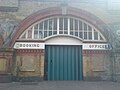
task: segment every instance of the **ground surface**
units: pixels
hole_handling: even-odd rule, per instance
[[[21,82],[17,83],[19,82],[15,83],[16,82],[10,83],[0,83],[0,90],[120,90],[120,83],[118,82],[105,82],[107,81],[103,82],[103,81],[98,82],[94,82],[80,81],[41,81],[43,82],[35,83],[23,83]]]

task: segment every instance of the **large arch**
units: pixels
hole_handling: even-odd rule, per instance
[[[37,11],[38,12],[34,13],[31,15],[27,17],[22,21],[21,22],[16,29],[16,31],[12,38],[12,40],[10,42],[10,46],[13,47],[13,45],[14,45],[16,41],[23,32],[30,26],[36,22],[41,20],[42,19],[53,16],[60,15],[68,15],[80,18],[90,23],[95,26],[98,30],[100,30],[101,33],[106,37],[104,33],[101,28],[102,27],[98,27],[101,25],[105,25],[105,23],[97,17],[94,15],[88,12],[84,11],[83,10],[71,7],[64,7],[66,8],[58,7],[53,7],[49,8]]]

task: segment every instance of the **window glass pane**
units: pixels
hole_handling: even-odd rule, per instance
[[[44,38],[47,37],[47,31],[44,31]]]
[[[59,34],[63,34],[63,31],[61,30],[60,29]]]
[[[94,31],[94,40],[98,40],[98,32]]]
[[[100,34],[100,40],[103,40],[102,36]]]
[[[39,25],[39,30],[43,30],[43,23],[42,21]]]
[[[25,39],[26,37],[26,32],[22,35],[21,39]]]
[[[53,35],[57,34],[57,31],[55,31],[54,30]]]
[[[75,30],[79,31],[78,30],[78,20],[75,20]]]
[[[89,40],[92,40],[92,32],[89,32]]]
[[[75,36],[78,36],[78,32],[75,32]]]
[[[28,31],[28,37],[26,38],[32,38],[32,29],[31,27]]]
[[[38,23],[35,27],[34,25],[34,38],[37,39],[38,39]]]
[[[49,22],[49,30],[52,30],[52,19],[50,19]]]
[[[44,23],[44,30],[47,30],[48,28],[47,29],[48,25],[48,20],[45,20]]]
[[[52,34],[52,31],[49,31],[49,36],[53,35]]]
[[[73,32],[71,30],[70,35],[73,35]]]
[[[82,23],[83,22],[79,21],[79,29],[81,32],[82,28]]]
[[[63,18],[59,18],[59,30],[63,30]]]
[[[38,24],[34,26],[34,29],[38,29]]]
[[[88,26],[88,31],[92,32],[92,27]]]
[[[83,32],[79,32],[79,37],[82,38],[83,38]]]
[[[73,19],[70,18],[70,30],[73,30]]]
[[[87,32],[84,32],[84,39],[87,39]]]
[[[87,31],[87,24],[84,23],[84,31]]]
[[[43,34],[42,31],[39,31],[39,38],[42,39],[43,38]]]
[[[68,30],[68,18],[64,18],[64,30]]]
[[[57,30],[57,18],[54,18],[54,26],[53,30]]]
[[[68,34],[68,32],[66,31],[64,31],[64,34]]]
[[[34,38],[37,39],[38,39],[38,31],[35,30],[34,33]]]

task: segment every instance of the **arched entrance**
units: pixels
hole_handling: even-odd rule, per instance
[[[82,64],[82,46],[80,45],[46,45],[45,50],[45,80],[83,80],[82,74],[83,76],[82,69],[83,71]]]
[[[96,72],[102,72],[105,70],[100,66],[103,65],[103,61],[104,57],[100,58],[100,60],[97,60],[95,56],[94,58],[92,57],[96,55],[96,52],[99,57],[101,57],[101,54],[107,53],[107,50],[110,50],[110,47],[104,34],[101,29],[96,25],[99,24],[103,24],[101,20],[97,21],[100,20],[92,15],[90,19],[86,14],[86,13],[90,15],[92,14],[82,11],[83,12],[84,13],[79,12],[82,10],[75,9],[70,7],[66,8],[66,13],[62,13],[62,8],[58,7],[57,8],[53,8],[44,10],[36,13],[28,17],[18,26],[16,34],[15,33],[14,38],[11,42],[11,46],[13,46],[16,51],[16,60],[14,72],[14,76],[23,77],[33,77],[44,78],[48,80],[83,80],[83,77],[94,77],[93,73],[95,72],[95,76],[100,77],[98,73],[96,75]],[[89,62],[91,60],[96,60],[95,67],[92,67],[93,61]],[[98,64],[99,68],[96,69],[97,64]],[[96,20],[96,23],[93,22],[93,20]],[[97,63],[101,61],[100,64]],[[93,69],[95,68],[95,71]]]
[[[61,35],[59,36],[55,36],[47,39],[45,42],[46,46],[45,44],[45,80],[80,80],[84,79],[81,77],[83,76],[82,69],[83,71],[82,62],[82,41],[79,39],[74,37]]]
[[[50,8],[44,9],[32,14],[33,15],[31,15],[27,17],[22,21],[21,22],[17,28],[16,27],[16,32],[13,37],[13,38],[10,43],[10,47],[13,47],[15,43],[23,32],[31,26],[37,22],[41,21],[39,20],[44,20],[46,18],[56,16],[67,16],[76,17],[77,20],[77,18],[81,19],[86,22],[89,23],[95,27],[102,33],[105,38],[107,38],[107,37],[104,33],[104,29],[103,31],[101,27],[100,26],[100,25],[104,26],[106,24],[97,17],[90,13],[83,10],[71,7],[61,8],[63,7],[52,7]],[[66,13],[61,12],[65,9]]]

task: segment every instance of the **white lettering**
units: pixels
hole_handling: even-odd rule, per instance
[[[112,49],[109,44],[83,44],[83,49],[87,49],[96,50],[108,50]]]
[[[23,42],[16,42],[14,46],[15,49],[44,49],[44,43],[35,43]]]
[[[28,42],[16,42],[14,46],[15,49],[45,49],[45,44],[44,43],[40,43]],[[112,49],[110,45],[108,44],[103,44],[93,43],[95,44],[91,43],[93,44],[88,43],[87,44],[83,44],[83,49],[90,50],[108,50]]]

